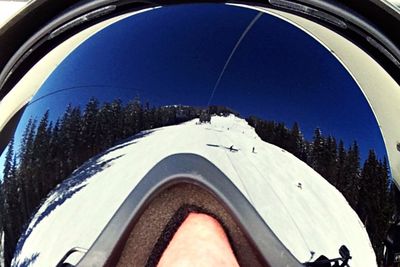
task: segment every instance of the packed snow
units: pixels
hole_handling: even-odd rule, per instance
[[[178,125],[160,128],[142,133],[129,140],[108,150],[103,154],[89,160],[51,194],[33,218],[13,260],[13,267],[28,264],[35,266],[55,266],[68,250],[74,247],[89,248],[118,208],[144,175],[158,162],[169,155],[177,153],[195,153],[208,159],[224,172],[255,207],[261,216],[288,249],[302,262],[310,261],[311,251],[315,252],[313,261],[322,254],[330,258],[338,257],[338,249],[343,244],[348,247],[353,257],[349,266],[376,266],[375,255],[364,226],[341,194],[322,177],[304,163],[288,152],[278,147],[262,141],[244,119],[231,115],[227,117],[212,116],[211,124],[199,124],[197,119]],[[228,149],[232,146],[239,151],[235,152]]]

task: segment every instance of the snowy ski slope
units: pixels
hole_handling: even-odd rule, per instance
[[[61,185],[51,194],[35,216],[23,238],[18,252],[13,261],[14,266],[30,263],[34,266],[54,266],[71,247],[89,248],[116,210],[139,181],[155,164],[167,156],[176,153],[196,153],[208,159],[224,172],[256,208],[264,220],[293,254],[302,262],[308,261],[311,255],[310,250],[315,252],[314,259],[323,254],[330,258],[338,257],[338,248],[344,244],[348,247],[353,257],[349,266],[376,266],[375,256],[364,226],[341,194],[323,178],[308,166],[291,154],[273,145],[263,142],[245,120],[232,115],[228,117],[212,117],[212,124],[197,125],[195,120],[174,126],[165,127],[146,132],[113,148],[96,158],[90,160],[74,173],[72,177]],[[228,149],[232,144],[238,151],[233,153]],[[254,146],[256,153],[251,153]],[[303,188],[297,187],[300,182]]]

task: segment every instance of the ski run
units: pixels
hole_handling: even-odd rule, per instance
[[[365,227],[340,193],[322,177],[307,165],[288,152],[261,140],[244,119],[231,115],[227,117],[212,116],[211,124],[199,124],[197,119],[178,125],[160,128],[144,132],[108,150],[103,154],[88,161],[68,179],[51,193],[33,218],[26,232],[20,241],[18,250],[12,262],[12,266],[55,266],[68,250],[74,247],[89,248],[126,197],[145,174],[157,163],[169,155],[177,153],[193,153],[203,156],[213,163],[227,176],[255,207],[260,215],[288,249],[302,262],[309,261],[314,251],[313,261],[322,254],[330,258],[339,257],[338,250],[341,245],[347,245],[352,256],[349,266],[376,266],[376,260]]]

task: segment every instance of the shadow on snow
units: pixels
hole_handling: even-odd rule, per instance
[[[148,131],[144,131],[120,142],[113,147],[93,157],[72,173],[71,177],[67,179],[60,184],[52,191],[51,191],[46,199],[53,196],[55,198],[50,201],[44,211],[35,217],[32,218],[33,225],[29,227],[21,236],[16,246],[16,249],[14,253],[14,257],[20,254],[23,245],[36,226],[53,211],[67,200],[86,186],[85,182],[90,178],[96,174],[103,171],[109,167],[110,167],[112,162],[124,156],[124,154],[105,160],[99,160],[105,155],[133,144],[137,143],[139,139],[148,136],[156,130],[150,130]],[[31,263],[36,259],[38,254],[34,254],[31,258],[26,260],[17,266],[26,266],[28,265],[21,265],[27,261],[27,264]],[[40,209],[45,202],[38,207]],[[37,212],[33,213],[37,215]]]
[[[141,139],[150,135],[154,132],[156,131],[160,131],[162,129],[151,129],[153,130],[149,130],[143,131],[131,137],[129,137],[116,143],[112,148],[106,150],[100,157],[104,155],[118,150],[130,145],[135,144]]]
[[[27,258],[24,259],[21,263],[17,263],[14,265],[12,266],[19,267],[27,267],[34,263],[39,255],[39,253],[34,253],[31,257]]]
[[[16,249],[14,255],[18,255],[21,251],[23,245],[26,240],[30,235],[36,226],[53,211],[58,207],[62,205],[65,201],[71,198],[74,194],[78,192],[86,186],[86,184],[82,184],[94,175],[102,171],[111,166],[111,162],[123,156],[123,154],[114,158],[103,161],[98,162],[98,158],[90,160],[75,172],[72,177],[66,180],[57,186],[55,190],[51,192],[49,196],[54,196],[54,199],[50,201],[44,211],[32,219],[35,220],[33,226],[29,227],[21,236],[17,244]]]
[[[237,152],[241,149],[236,148],[232,146],[233,147],[229,147],[213,144],[206,144],[207,146],[212,147],[221,148],[227,150],[229,150],[231,152]]]

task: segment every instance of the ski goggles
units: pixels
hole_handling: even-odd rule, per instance
[[[242,266],[374,266],[382,260],[383,242],[391,213],[395,212],[400,159],[397,121],[399,97],[399,38],[390,28],[398,24],[398,10],[380,2],[371,1],[362,7],[355,3],[270,0],[266,3],[247,2],[182,4],[175,2],[126,2],[105,1],[52,3],[48,1],[33,1],[2,29],[1,35],[0,114],[1,143],[3,256],[5,264],[16,266],[132,266],[156,266],[189,214],[206,214],[216,219],[223,228],[238,264]]]

